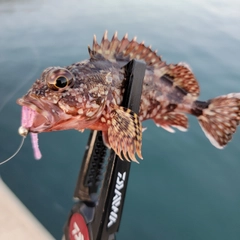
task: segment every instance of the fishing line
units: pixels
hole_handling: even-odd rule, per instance
[[[8,102],[25,86],[35,75],[38,71],[40,67],[40,63],[39,59],[40,59],[39,55],[39,51],[38,50],[35,46],[36,45],[31,44],[27,47],[31,49],[34,57],[38,61],[31,61],[35,64],[34,65],[31,69],[31,72],[24,78],[26,79],[21,81],[15,86],[13,91],[9,93],[8,94],[1,102],[0,108],[0,112],[1,112]]]
[[[20,145],[17,150],[12,156],[5,160],[1,162],[0,161],[0,165],[1,165],[7,162],[17,155],[18,151],[19,152],[23,145],[24,141],[26,137],[27,136],[23,136],[22,139],[21,143],[20,144]]]

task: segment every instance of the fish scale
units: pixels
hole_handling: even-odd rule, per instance
[[[185,132],[188,128],[187,114],[195,115],[203,131],[212,144],[218,148],[223,148],[231,139],[240,121],[240,93],[232,93],[204,101],[197,100],[201,89],[189,65],[181,62],[177,64],[168,64],[150,47],[145,46],[144,42],[138,43],[136,37],[129,41],[127,33],[120,41],[116,32],[109,41],[106,30],[100,44],[94,35],[92,48],[88,47],[90,59],[78,62],[65,67],[49,67],[43,71],[42,75],[33,84],[30,90],[16,102],[21,105],[32,110],[33,118],[29,131],[35,133],[74,129],[82,132],[85,129],[100,130],[106,146],[113,149],[120,157],[137,161],[135,154],[141,158],[142,134],[142,122],[148,119],[152,120],[160,127],[170,132],[174,132],[173,127]],[[138,59],[146,62],[146,68],[141,99],[140,112],[138,114],[120,106],[122,101],[126,83],[126,74],[123,67],[132,59]],[[30,113],[26,118],[31,118]]]

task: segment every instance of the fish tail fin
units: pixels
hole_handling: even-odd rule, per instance
[[[195,101],[194,106],[192,109],[192,114],[197,116],[200,125],[206,136],[215,147],[221,149],[232,139],[232,136],[240,122],[240,93],[229,93],[231,94],[224,95],[210,100],[206,102]]]

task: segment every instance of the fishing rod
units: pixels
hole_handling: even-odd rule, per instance
[[[91,131],[75,188],[74,197],[79,201],[73,205],[64,228],[64,234],[63,239],[68,240],[116,240],[116,233],[119,229],[125,198],[130,170],[131,163],[125,159],[121,160],[113,150],[108,150],[103,142],[102,135],[102,131]],[[122,106],[130,109],[137,114],[140,107],[142,87],[146,66],[144,62],[136,60],[131,60],[128,64],[124,66],[126,75],[127,83],[123,99]]]

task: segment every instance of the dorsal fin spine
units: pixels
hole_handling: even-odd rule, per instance
[[[104,58],[108,60],[125,61],[125,62],[129,61],[134,58],[144,60],[148,66],[154,67],[154,74],[160,77],[164,74],[168,74],[173,77],[174,84],[182,88],[186,91],[190,93],[196,98],[199,94],[199,86],[194,76],[189,67],[184,64],[167,64],[161,60],[161,56],[157,55],[157,51],[152,51],[151,46],[145,47],[144,42],[138,43],[135,36],[131,41],[129,41],[127,32],[120,42],[117,36],[117,31],[113,36],[111,41],[108,40],[107,35],[107,31],[105,31],[100,46],[97,42],[95,34],[93,40],[93,44],[92,51],[90,48],[89,51],[90,57],[94,59],[100,59]]]
[[[88,53],[90,53],[90,57],[95,57],[92,55],[96,54],[100,54],[105,58],[109,60],[113,59],[114,60],[124,61],[128,61],[134,58],[143,60],[145,61],[147,65],[151,65],[155,67],[160,67],[165,65],[165,63],[161,61],[161,57],[156,54],[156,51],[151,50],[151,46],[146,46],[145,47],[144,42],[139,43],[137,42],[137,38],[135,37],[130,41],[129,41],[127,32],[124,36],[121,41],[119,40],[117,36],[117,32],[115,32],[113,36],[111,41],[109,41],[107,36],[107,32],[106,30],[101,41],[100,46],[97,42],[96,36],[94,35],[93,41],[93,45],[92,50]]]

